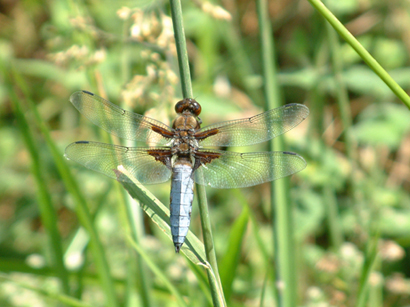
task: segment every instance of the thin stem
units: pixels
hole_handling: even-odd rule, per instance
[[[272,220],[274,220],[273,234],[275,239],[274,246],[277,271],[276,269],[278,289],[278,305],[289,307],[296,305],[297,291],[295,276],[295,269],[296,265],[295,261],[291,211],[289,191],[289,180],[285,178],[272,182],[271,190],[271,204]],[[271,26],[269,22],[267,0],[259,0],[257,3],[261,48],[261,56],[263,63],[264,91],[267,109],[271,109],[279,106],[282,99],[276,77],[276,66],[273,60],[275,57],[275,50]],[[270,143],[271,150],[283,150],[285,145],[282,137],[278,137]]]
[[[336,86],[336,94],[340,112],[344,128],[344,138],[346,146],[346,153],[352,165],[356,165],[356,160],[355,156],[356,148],[354,141],[351,135],[351,127],[352,125],[351,112],[348,94],[342,75],[343,65],[338,38],[333,28],[327,23],[326,25],[327,33],[327,37],[331,54],[331,58]],[[332,242],[334,249],[338,251],[343,241],[343,236],[339,221],[338,215],[337,202],[335,197],[333,188],[329,186],[324,188],[324,194],[327,200],[328,206],[327,206],[330,237],[332,238]],[[354,177],[354,173],[352,172],[349,179],[351,187],[353,203],[356,203],[357,195],[357,189]]]
[[[196,188],[198,196],[198,202],[200,213],[205,249],[207,259],[213,271],[207,270],[208,278],[209,279],[214,306],[222,306],[226,305],[222,290],[218,269],[214,246],[211,226],[205,189],[205,186],[196,185]],[[189,61],[186,47],[186,43],[183,25],[182,13],[182,9],[180,0],[170,0],[171,11],[172,15],[174,31],[181,81],[182,91],[184,98],[192,98],[193,94],[189,66]],[[200,170],[196,170],[198,171],[200,176]]]
[[[32,160],[31,170],[36,180],[37,188],[37,198],[42,220],[44,226],[49,240],[51,253],[52,253],[52,266],[60,280],[64,293],[68,295],[70,291],[69,284],[68,272],[65,267],[63,259],[63,248],[61,244],[61,238],[57,224],[57,215],[53,206],[50,193],[48,189],[47,182],[44,177],[43,174],[44,167],[43,167],[37,146],[29,124],[26,119],[18,98],[15,91],[10,91],[10,95],[18,125]],[[11,85],[7,88],[14,88]]]
[[[343,25],[326,7],[321,1],[317,0],[308,0],[318,11],[332,26],[341,36],[359,55],[368,66],[378,75],[393,92],[410,110],[410,97],[406,93],[381,66],[370,54],[358,41]]]
[[[190,71],[189,66],[189,62],[186,44],[185,34],[183,24],[182,9],[180,0],[170,0],[171,11],[173,23],[175,41],[176,45],[178,61],[180,73],[181,81],[182,92],[184,98],[192,98],[193,96]]]
[[[104,250],[97,231],[95,227],[84,196],[81,191],[76,180],[72,176],[63,155],[58,148],[51,137],[49,130],[38,112],[34,103],[29,97],[27,86],[20,75],[14,70],[14,78],[24,94],[34,118],[44,137],[54,161],[67,189],[73,197],[75,202],[75,210],[80,223],[86,230],[90,238],[90,244],[94,262],[100,278],[108,306],[113,307],[118,306],[113,280],[111,276],[107,259],[105,256]]]

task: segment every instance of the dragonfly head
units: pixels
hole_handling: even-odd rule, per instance
[[[176,113],[181,114],[184,112],[188,112],[194,114],[192,115],[198,116],[201,112],[201,107],[199,103],[194,99],[190,98],[186,98],[180,101],[175,105],[175,109]]]

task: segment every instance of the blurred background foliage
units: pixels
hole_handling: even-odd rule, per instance
[[[61,155],[69,143],[80,140],[107,141],[107,136],[78,113],[68,101],[69,94],[82,89],[91,91],[137,113],[144,114],[169,124],[174,116],[173,106],[181,97],[172,24],[167,1],[74,1],[9,0],[0,2],[0,236],[0,306],[78,306],[55,295],[63,293],[92,306],[102,306],[105,300],[94,262],[87,245],[87,232],[81,226],[72,196],[29,101],[33,102]],[[305,103],[312,112],[305,122],[287,134],[288,148],[304,156],[308,163],[307,169],[291,178],[299,301],[300,306],[354,306],[358,300],[357,293],[369,253],[369,243],[376,243],[377,253],[370,269],[367,296],[368,306],[405,306],[410,304],[410,112],[345,42],[341,41],[339,53],[343,66],[341,79],[348,93],[350,126],[345,127],[337,100],[337,81],[333,71],[325,20],[305,1],[291,0],[273,1],[269,1],[269,12],[274,32],[280,83],[285,102]],[[260,46],[255,2],[251,0],[222,0],[218,3],[194,0],[182,2],[195,97],[202,105],[202,120],[204,124],[254,115],[263,110]],[[221,275],[230,276],[232,288],[227,299],[230,306],[273,306],[274,299],[269,274],[273,261],[266,263],[263,253],[273,254],[268,184],[238,191],[209,189],[208,195],[217,256],[222,264]],[[410,5],[408,1],[356,0],[343,1],[329,0],[325,4],[405,90],[410,89]],[[127,241],[124,213],[113,181],[73,163],[67,162],[92,215],[112,276],[118,301],[124,306],[140,306],[143,300],[137,289],[141,282],[130,277],[136,268],[131,265],[137,256]],[[209,294],[194,267],[180,255],[175,255],[172,243],[143,215],[139,222],[144,235],[140,245],[185,298],[190,307],[209,305]],[[61,277],[52,267],[54,254],[45,230],[44,215],[56,221],[63,254],[61,259],[68,269],[69,281],[66,289],[60,284]],[[177,301],[161,280],[149,271],[151,306],[178,306]],[[165,204],[169,204],[169,183],[147,187]],[[48,211],[40,213],[41,189],[48,195],[56,218]],[[191,230],[201,238],[200,221],[194,201]],[[13,94],[18,97],[27,126],[22,125],[13,102]],[[266,150],[266,144],[249,148],[239,148],[241,152]],[[230,247],[237,239],[240,243],[237,252],[229,257]],[[28,150],[27,135],[33,140],[35,155]],[[237,265],[222,272],[233,258]]]

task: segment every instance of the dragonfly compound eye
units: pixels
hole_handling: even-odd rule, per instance
[[[175,105],[175,109],[176,113],[180,114],[187,110],[197,116],[201,113],[201,107],[199,103],[195,100],[191,98],[186,98],[180,101]]]

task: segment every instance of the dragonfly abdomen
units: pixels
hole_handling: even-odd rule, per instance
[[[190,223],[193,197],[193,185],[194,183],[191,176],[192,172],[192,165],[185,162],[181,163],[177,160],[173,168],[173,173],[172,177],[171,190],[170,215],[171,232],[176,252],[179,252],[187,234]]]

